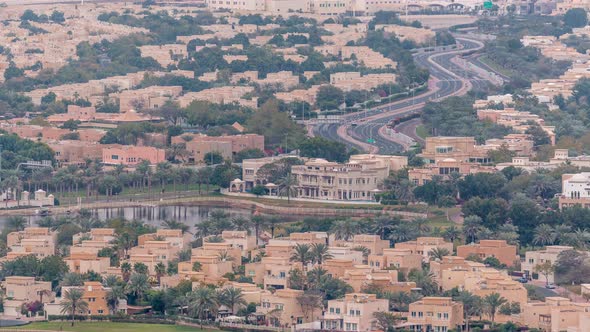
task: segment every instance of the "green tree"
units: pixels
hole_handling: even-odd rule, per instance
[[[470,331],[470,326],[469,321],[471,317],[481,316],[483,312],[484,307],[482,298],[478,296],[474,295],[467,291],[462,291],[453,299],[462,303],[463,303],[463,307],[464,315],[465,319],[466,331]]]
[[[375,320],[374,324],[379,330],[384,331],[394,331],[396,326],[401,319],[399,315],[394,313],[383,311],[374,312],[373,317]]]
[[[159,262],[154,266],[158,284],[160,284],[161,278],[163,276],[166,274],[166,266],[161,262]]]
[[[586,26],[588,22],[587,14],[585,9],[581,8],[572,8],[567,11],[563,18],[564,24],[568,27],[573,28],[577,28]]]
[[[492,324],[493,326],[495,322],[495,316],[498,310],[501,306],[507,302],[507,300],[498,293],[492,293],[484,297],[483,302],[485,311],[489,316],[491,318]]]
[[[207,152],[203,157],[204,162],[205,160],[206,165],[214,165],[221,164],[223,161],[223,157],[220,152],[216,151],[211,151],[213,152]]]
[[[219,301],[216,293],[213,289],[206,287],[200,287],[188,294],[188,312],[191,317],[199,319],[202,321],[207,320],[209,316],[214,317],[216,316],[219,306]]]
[[[243,306],[248,305],[245,299],[241,289],[232,287],[230,287],[222,290],[218,295],[219,303],[227,306],[230,310],[232,314],[236,311],[236,305],[238,310]]]
[[[65,20],[64,13],[59,11],[54,10],[50,16],[50,20],[56,23],[61,23],[65,22]]]
[[[468,240],[471,243],[475,242],[476,237],[479,232],[482,228],[482,220],[480,217],[473,215],[464,218],[463,228],[463,232],[466,244]]]
[[[318,91],[316,99],[316,103],[320,110],[330,110],[339,109],[340,105],[344,103],[344,94],[342,90],[338,88],[331,85],[323,85]]]
[[[555,267],[552,263],[551,261],[547,260],[546,261],[540,264],[535,265],[534,270],[536,272],[544,276],[546,280],[546,285],[549,285],[549,276],[554,273],[555,269]]]
[[[542,246],[555,244],[556,237],[555,230],[550,225],[546,224],[541,224],[534,229],[533,244]]]
[[[325,260],[333,258],[333,257],[329,252],[328,248],[329,249],[327,245],[323,243],[315,243],[311,245],[310,251],[311,261],[320,265],[324,262],[325,262]]]
[[[75,318],[75,314],[86,314],[88,310],[88,304],[83,298],[83,291],[77,288],[73,288],[64,292],[62,302],[60,303],[61,309],[61,313],[71,315],[71,326],[74,326]]]
[[[442,261],[443,257],[451,255],[451,254],[448,249],[439,247],[438,247],[431,249],[428,253],[428,257],[429,255],[430,259],[435,260]]]
[[[302,265],[304,270],[309,262],[312,260],[312,256],[311,247],[307,244],[302,243],[298,243],[293,249],[293,251],[290,258],[290,261],[295,262],[300,262]]]
[[[148,277],[146,274],[140,273],[133,273],[130,277],[128,282],[125,288],[126,293],[132,297],[132,303],[136,303],[142,300],[144,295],[150,288]]]
[[[298,183],[297,182],[297,178],[290,173],[288,173],[280,182],[278,185],[279,187],[279,193],[281,196],[286,195],[289,203],[292,196],[296,196],[297,192],[296,193]]]

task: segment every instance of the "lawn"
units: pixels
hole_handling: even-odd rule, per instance
[[[424,125],[420,125],[416,127],[416,135],[423,139],[424,139],[429,136],[427,131]]]
[[[69,322],[63,322],[39,322],[17,327],[9,328],[12,330],[45,330],[60,331],[83,332],[143,332],[147,331],[170,332],[184,332],[207,331],[215,331],[213,330],[202,330],[193,327],[176,325],[154,324],[126,323],[100,322],[76,322],[73,328]]]

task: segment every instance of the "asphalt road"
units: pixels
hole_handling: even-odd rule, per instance
[[[360,144],[367,145],[367,140],[375,140],[372,144],[380,154],[390,154],[402,152],[401,146],[379,135],[379,129],[395,118],[420,110],[427,101],[442,99],[470,88],[479,89],[485,89],[488,82],[478,78],[472,73],[451,62],[451,59],[461,53],[465,53],[482,48],[483,44],[479,41],[463,38],[456,38],[462,46],[461,50],[419,53],[414,55],[414,59],[417,64],[428,69],[435,84],[427,92],[423,92],[413,97],[371,109],[343,116],[340,123],[318,124],[314,129],[314,134],[334,140],[343,142],[349,146],[364,150]],[[348,136],[359,142],[351,142],[338,135],[338,128],[346,125]],[[357,126],[350,126],[353,122]]]

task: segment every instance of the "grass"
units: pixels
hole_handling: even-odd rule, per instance
[[[76,322],[73,328],[69,322],[60,321],[58,322],[37,322],[22,326],[9,328],[12,330],[48,330],[59,331],[82,332],[142,332],[147,331],[170,332],[185,332],[208,331],[215,331],[213,330],[203,330],[193,327],[176,325],[156,324],[126,323],[104,322]]]
[[[427,131],[424,125],[420,125],[416,127],[416,136],[417,134],[420,138],[424,139],[429,136]]]
[[[499,66],[493,61],[486,56],[485,55],[478,58],[483,63],[489,66],[489,67],[493,69],[497,72],[505,76],[509,77],[513,77],[517,75],[514,71],[508,70]]]

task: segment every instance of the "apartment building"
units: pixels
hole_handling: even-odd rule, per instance
[[[533,277],[533,275],[537,275],[536,279],[543,280],[547,278],[546,282],[552,283],[555,281],[553,272],[548,273],[547,276],[541,274],[536,271],[537,266],[548,262],[553,265],[557,262],[559,255],[564,251],[575,249],[570,246],[546,246],[545,249],[534,251],[526,251],[524,260],[521,263],[521,269],[528,277]]]
[[[484,260],[488,257],[495,257],[503,264],[509,267],[514,266],[515,262],[519,260],[517,253],[517,247],[514,245],[510,245],[504,240],[481,240],[478,244],[474,243],[463,245],[457,247],[457,256],[466,258],[470,255],[474,255]]]
[[[55,248],[57,241],[57,232],[52,231],[48,228],[40,227],[28,227],[22,231],[12,232],[8,234],[6,244],[9,250],[7,257],[9,260],[20,256],[33,255],[40,259],[48,256],[55,255]]]
[[[279,257],[290,258],[293,251],[296,245],[301,244],[313,245],[314,244],[328,244],[328,234],[325,232],[307,232],[303,233],[296,232],[289,234],[289,237],[277,238],[270,239],[266,245],[265,248],[266,255],[270,257]]]
[[[197,262],[201,264],[201,270],[204,275],[205,279],[216,280],[220,280],[225,274],[233,272],[233,265],[232,261],[223,258],[217,255],[198,254],[200,255],[191,255],[190,269],[192,269],[193,264]]]
[[[408,250],[413,254],[417,254],[421,256],[423,261],[428,262],[430,259],[429,252],[436,248],[448,250],[451,254],[453,251],[453,243],[447,242],[441,237],[418,237],[416,240],[397,243],[395,243],[395,249],[404,249]]]
[[[166,161],[165,150],[152,147],[142,146],[144,147],[136,146],[130,146],[125,145],[118,147],[110,147],[102,149],[102,157],[103,163],[110,165],[116,165],[135,166],[143,161],[147,161],[153,165]]]
[[[464,323],[463,304],[452,300],[452,298],[444,297],[425,297],[420,300],[409,304],[409,315],[407,319],[407,325],[414,331],[423,331],[446,332],[452,330],[461,330]]]
[[[344,298],[328,301],[327,307],[322,320],[322,330],[351,331],[371,331],[376,330],[374,314],[377,312],[389,312],[389,301],[385,299],[377,299],[376,295],[372,294],[356,293],[348,293]]]
[[[486,265],[482,263],[464,260],[463,258],[454,256],[444,257],[444,258],[440,263],[436,261],[430,261],[430,267],[433,272],[435,280],[441,290],[446,291],[456,288],[460,289],[464,287],[465,281],[468,275],[481,271],[486,268]]]
[[[363,158],[352,158],[348,163],[342,164],[327,161],[323,159],[312,159],[308,161],[303,165],[297,165],[292,167],[291,173],[297,180],[297,197],[303,198],[325,200],[339,200],[372,201],[376,199],[375,194],[379,192],[378,186],[389,174],[389,172],[396,169],[391,167],[392,163],[382,156],[363,155]],[[392,156],[392,159],[399,160],[400,158]]]
[[[242,250],[242,256],[246,256],[246,254],[257,247],[256,236],[251,234],[247,231],[223,231],[221,235],[225,243],[230,243],[234,248],[238,248]]]
[[[530,126],[529,122],[533,122],[540,126],[546,132],[550,139],[552,145],[555,145],[555,128],[552,126],[547,126],[542,118],[535,114],[528,112],[519,111],[513,108],[505,108],[500,110],[494,109],[478,109],[477,112],[478,119],[482,121],[488,120],[499,125],[510,127],[515,131],[519,133],[525,133]]]
[[[578,205],[586,208],[590,207],[590,192],[589,188],[590,178],[590,172],[583,172],[575,174],[562,174],[562,192],[559,197],[559,205],[560,209],[567,207]]]
[[[527,303],[527,290],[522,283],[512,279],[505,271],[501,271],[491,268],[485,268],[477,269],[474,271],[468,271],[464,276],[463,287],[459,288],[470,292],[483,298],[491,294],[496,293],[505,298],[509,303],[516,302],[522,307]]]

